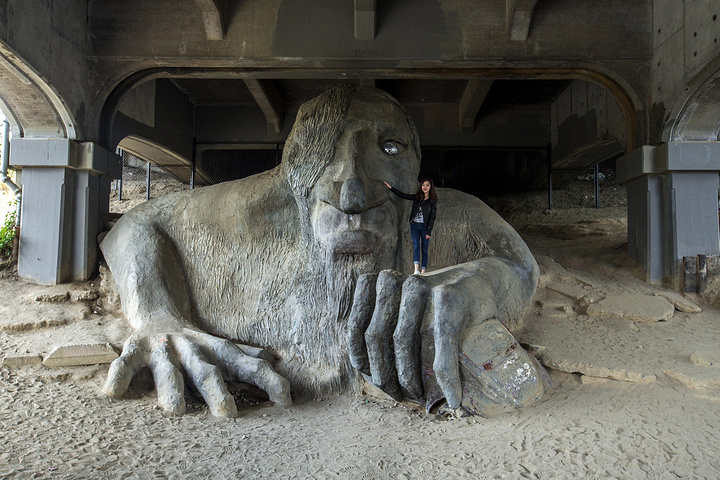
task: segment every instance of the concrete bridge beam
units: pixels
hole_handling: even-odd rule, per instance
[[[720,142],[693,142],[669,142],[656,146],[643,146],[618,160],[618,180],[627,185],[628,199],[628,254],[644,270],[648,283],[663,283],[677,290],[696,291],[695,278],[691,280],[685,267],[685,261],[699,256],[710,265],[720,266],[720,235],[718,227],[718,189],[720,185]]]
[[[120,157],[93,143],[87,142],[83,143],[64,138],[42,139],[13,138],[11,142],[11,164],[22,169],[23,198],[21,216],[18,270],[20,276],[39,284],[58,284],[66,281],[87,279],[95,272],[97,253],[97,238],[103,218],[109,213],[109,193],[111,178],[119,178],[121,171],[121,161]]]

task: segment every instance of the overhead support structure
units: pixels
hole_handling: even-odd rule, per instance
[[[459,113],[459,119],[458,124],[460,133],[473,133],[475,125],[475,119],[482,106],[493,83],[493,80],[481,79],[470,79],[466,86],[458,107]]]
[[[528,38],[531,22],[533,10],[538,0],[506,0],[506,22],[509,39],[515,41],[524,41]]]
[[[576,177],[579,171],[588,170],[608,160],[619,157],[625,153],[625,147],[621,142],[611,135],[604,135],[604,136],[586,144],[579,148],[560,158],[554,159],[552,167],[555,174],[553,181],[554,187],[559,188]]]
[[[0,109],[8,119],[15,137],[34,138],[75,138],[76,134],[75,123],[63,102],[51,87],[16,53],[4,44],[0,42],[0,99]]]
[[[225,30],[225,20],[226,0],[196,0],[196,2],[200,8],[207,40],[221,40],[224,38]]]
[[[79,142],[65,138],[47,139],[30,139],[12,137],[11,142],[11,164],[22,169],[23,199],[21,210],[21,220],[18,271],[21,277],[40,284],[57,284],[72,280],[86,280],[94,273],[97,263],[97,237],[103,220],[109,212],[110,179],[121,177],[121,158],[92,142]]]
[[[357,40],[374,40],[376,31],[376,0],[354,0],[354,35]]]
[[[160,167],[183,183],[188,183],[191,181],[193,166],[192,160],[185,157],[175,152],[170,149],[148,139],[135,135],[129,135],[122,140],[118,145],[122,150],[131,154],[138,158],[154,164]],[[199,178],[202,183],[208,184],[211,180],[200,172]]]
[[[269,133],[279,133],[282,128],[282,103],[280,97],[271,80],[260,80],[253,78],[247,78],[243,80],[256,102],[265,115]]]
[[[702,259],[703,264],[707,262],[717,274],[720,251],[720,237],[718,229],[718,196],[720,164],[720,142],[670,142],[656,146],[642,146],[617,161],[617,180],[626,184],[628,196],[628,255],[640,265],[649,283],[662,283],[677,290],[699,293],[694,278],[686,273],[685,263],[690,259]]]

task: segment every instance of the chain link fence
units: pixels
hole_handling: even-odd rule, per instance
[[[526,210],[606,207],[627,206],[625,187],[616,183],[616,157],[607,160],[594,167],[576,170],[548,170],[548,149],[527,149],[505,150],[424,148],[420,176],[430,176],[438,187],[453,188],[479,197],[498,211],[502,211],[508,203]],[[122,213],[147,200],[167,193],[206,186],[246,177],[271,169],[280,164],[282,153],[281,145],[200,145],[197,150],[194,175],[190,166],[167,170],[143,160],[128,152],[122,152],[123,162],[122,179],[113,182],[111,197],[111,212]],[[548,173],[552,174],[553,188],[549,188]]]
[[[122,171],[121,178],[113,181],[111,185],[110,208],[110,213],[123,213],[148,199],[168,193],[189,189],[191,184],[181,181],[167,170],[144,160],[126,151],[119,150],[122,157]]]
[[[273,168],[280,164],[282,153],[281,145],[251,146],[236,146],[208,145],[198,149],[197,154],[195,179],[197,184],[208,185],[247,177]]]
[[[616,182],[616,160],[620,155],[609,159],[594,167],[570,170],[564,169],[549,170],[547,149],[488,150],[478,149],[445,149],[425,148],[423,152],[420,178],[427,176],[432,177],[436,186],[454,188],[478,197],[498,211],[503,211],[507,203],[512,203],[512,207],[527,210],[582,208],[595,208],[627,206],[626,188]],[[548,175],[551,175],[553,186],[549,187]]]
[[[119,150],[123,162],[121,179],[113,181],[111,188],[110,213],[123,213],[145,201],[165,194],[189,189],[202,187],[246,177],[273,168],[280,163],[282,151],[278,145],[255,147],[221,146],[202,147],[197,150],[195,171],[189,166],[166,168],[148,162],[127,151]]]

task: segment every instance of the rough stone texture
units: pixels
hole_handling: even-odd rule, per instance
[[[541,274],[565,274],[566,272],[565,268],[554,260],[554,259],[546,255],[536,255],[535,257],[541,270]]]
[[[664,298],[674,305],[676,309],[682,312],[691,313],[698,313],[702,312],[702,309],[694,303],[684,297],[678,293],[669,291],[666,291],[655,294]]]
[[[107,364],[118,358],[118,354],[111,344],[106,343],[104,344],[57,346],[53,347],[49,354],[45,356],[42,363],[48,367],[75,366],[99,364]]]
[[[73,291],[71,294],[72,301],[77,302],[81,302],[92,301],[98,299],[98,293],[95,291]]]
[[[98,277],[100,281],[99,290],[100,294],[102,297],[103,308],[108,311],[115,311],[119,312],[121,309],[121,302],[117,287],[114,281],[114,279],[108,267],[105,263],[100,263],[98,267],[99,273]]]
[[[41,356],[36,354],[37,355],[18,355],[6,356],[3,358],[2,365],[12,368],[16,368],[35,365],[41,364],[43,360]]]
[[[539,288],[543,288],[552,282],[552,276],[548,273],[541,273],[538,280],[538,286]]]
[[[687,387],[696,390],[715,390],[720,389],[720,377],[716,370],[712,369],[702,372],[698,372],[697,370],[688,368],[682,365],[679,365],[674,368],[664,370],[664,373],[669,377],[681,383]],[[717,394],[719,392],[713,392]]]
[[[623,308],[614,310],[614,316],[596,317],[587,315],[546,317],[537,308],[526,316],[524,329],[518,338],[527,345],[543,345],[537,356],[545,366],[565,372],[584,375],[580,380],[585,383],[602,378],[645,383],[654,382],[673,385],[680,383],[696,391],[693,395],[720,401],[720,355],[717,348],[718,328],[717,316],[711,306],[698,314],[679,313],[661,322],[646,322],[620,317],[629,313],[628,305],[640,310],[646,300],[666,302],[662,309],[667,315],[674,307],[662,297],[663,289],[641,282],[635,274],[628,273],[618,279],[618,270],[605,270],[601,260],[587,259],[583,252],[567,258],[567,273],[574,276],[577,266],[581,265],[589,282],[595,285],[587,297],[579,301],[580,307],[589,297],[600,298],[606,296],[617,302],[618,298],[623,298]],[[613,263],[617,262],[621,252],[610,244],[607,248]],[[558,295],[547,288],[537,292],[535,298],[545,298],[549,292]],[[567,253],[564,248],[555,252],[558,259]]]
[[[709,351],[708,349],[703,351],[697,351],[692,353],[690,357],[691,362],[696,365],[710,367],[720,368],[720,352],[716,350]]]
[[[34,301],[32,297],[27,297],[27,300],[23,299],[23,315],[17,315],[13,308],[5,305],[0,305],[0,331],[26,331],[69,324],[86,318],[91,314],[87,304],[83,303],[75,303],[71,304],[63,303],[52,303],[38,302]]]
[[[61,293],[43,294],[35,295],[34,300],[38,302],[53,303],[59,303],[68,301],[70,297],[70,293],[66,291]]]
[[[534,299],[539,306],[543,308],[557,308],[572,305],[572,301],[568,297],[557,292],[549,288],[546,288],[538,292]]]
[[[540,314],[545,317],[567,318],[568,314],[573,312],[572,307],[565,305],[563,306],[546,306],[542,307]]]
[[[675,309],[673,305],[663,298],[654,296],[627,294],[629,295],[611,295],[597,303],[590,305],[587,311],[588,315],[595,317],[610,318],[621,318],[636,321],[655,322],[669,320],[673,315]]]
[[[652,383],[657,381],[657,375],[630,370],[626,368],[611,368],[581,361],[575,361],[571,359],[554,357],[552,350],[545,350],[539,357],[544,365],[551,368],[571,373],[579,373],[585,376],[603,378],[641,383]]]
[[[547,288],[562,294],[576,301],[579,300],[585,296],[587,292],[583,288],[576,285],[563,283],[551,283]]]
[[[571,276],[572,280],[580,283],[584,286],[589,287],[595,287],[595,283],[590,279],[583,275],[580,275],[576,274]]]
[[[112,364],[103,392],[114,397],[122,396],[134,373],[148,362],[157,384],[159,403],[167,412],[183,412],[182,381],[167,376],[179,364],[196,386],[213,385],[201,392],[213,413],[232,415],[219,371],[260,384],[274,402],[290,403],[290,391],[322,395],[356,388],[357,375],[352,366],[366,365],[362,357],[351,363],[347,345],[362,353],[363,340],[374,382],[390,395],[399,397],[401,390],[423,393],[419,377],[422,345],[435,343],[437,380],[450,408],[460,408],[464,386],[458,367],[458,338],[464,331],[494,319],[512,330],[517,327],[535,291],[539,269],[526,244],[511,226],[479,199],[450,189],[437,189],[442,212],[431,233],[429,273],[405,278],[410,266],[409,216],[412,203],[389,193],[388,184],[403,192],[416,192],[420,166],[419,138],[403,107],[380,90],[341,84],[302,106],[284,149],[281,166],[258,175],[197,190],[184,191],[150,200],[125,214],[102,241],[101,248],[116,283],[126,318],[137,331],[123,353],[123,361]],[[279,356],[276,366],[259,368],[238,347],[230,348],[216,335],[269,349]],[[507,385],[494,371],[483,377],[495,385],[469,386],[494,395],[506,388],[505,394],[525,400],[523,389]],[[357,292],[355,288],[376,288],[375,302]],[[365,319],[350,324],[363,327],[371,311],[368,329],[353,328],[347,341],[349,319]],[[363,276],[380,273],[376,286],[357,280]],[[362,314],[353,315],[353,299],[363,299]],[[218,366],[206,377],[207,361]]]
[[[612,381],[613,379],[605,377],[596,377],[583,374],[583,375],[580,376],[580,380],[582,384],[597,384],[606,383]]]

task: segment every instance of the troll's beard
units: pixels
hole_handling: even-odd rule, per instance
[[[284,374],[289,377],[294,388],[300,393],[311,393],[317,395],[326,395],[346,391],[354,387],[359,377],[350,363],[347,345],[347,323],[350,313],[358,277],[365,273],[375,273],[387,268],[394,268],[394,250],[357,254],[339,254],[331,252],[319,252],[315,262],[306,266],[299,278],[293,293],[286,303],[286,307],[292,310],[287,317],[291,319],[289,344],[283,357],[288,360],[283,366]]]

